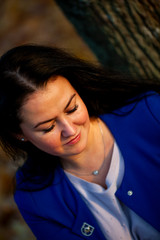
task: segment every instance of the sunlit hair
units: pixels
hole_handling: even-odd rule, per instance
[[[14,158],[25,152],[30,155],[37,154],[42,157],[41,151],[37,149],[30,143],[23,143],[16,138],[16,134],[21,133],[21,130],[19,126],[22,121],[20,112],[23,105],[29,95],[33,93],[38,89],[44,87],[51,76],[58,76],[60,75],[68,79],[73,87],[74,87],[81,97],[86,105],[90,116],[97,116],[100,114],[107,113],[127,103],[128,99],[142,92],[149,90],[156,90],[160,85],[158,81],[145,81],[132,79],[122,75],[122,74],[110,72],[97,65],[92,64],[79,59],[67,53],[63,50],[53,47],[33,45],[24,45],[12,49],[2,56],[0,60],[0,138],[1,144],[6,153]]]

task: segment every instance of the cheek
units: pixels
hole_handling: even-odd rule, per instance
[[[53,134],[53,132],[45,134],[35,133],[34,134],[27,129],[26,129],[23,127],[21,128],[26,139],[34,145],[42,150],[45,150],[47,148],[57,148],[59,146],[60,142],[60,138],[59,134],[55,132]]]
[[[89,117],[88,112],[84,112],[86,113],[83,113],[82,119],[82,123],[84,126],[84,127],[88,128],[90,123],[90,121]]]
[[[33,137],[29,139],[30,142],[38,148],[45,152],[49,153],[50,154],[56,155],[59,150],[61,147],[61,142],[59,137],[54,134],[50,133],[47,134],[42,137],[34,137],[33,139]]]
[[[55,130],[55,133],[54,131],[52,132],[51,130],[51,132],[44,134],[43,133],[40,137],[39,134],[37,137],[36,135],[34,139],[30,139],[32,140],[31,141],[33,140],[33,142],[39,145],[46,147],[48,146],[48,147],[52,146],[50,147],[55,148],[58,146],[59,146],[60,142],[60,137],[58,132],[57,134]]]
[[[89,115],[86,107],[84,103],[82,101],[81,107],[79,113],[80,111],[79,116],[79,118],[80,124],[84,125],[88,125],[90,120],[89,119]]]
[[[50,148],[54,149],[53,150],[57,148],[61,145],[61,140],[59,132],[57,135],[55,132],[53,132],[46,134],[43,138],[42,143],[41,141],[42,145],[47,146]]]

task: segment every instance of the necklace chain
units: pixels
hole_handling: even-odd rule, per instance
[[[105,158],[105,146],[104,137],[103,130],[99,121],[99,119],[97,119],[98,125],[101,133],[103,144],[104,151],[104,155],[102,164],[99,169],[92,171],[92,173],[88,174],[84,174],[86,173],[82,174],[78,173],[74,171],[70,171],[68,172],[73,173],[80,176],[88,176],[92,175],[96,176],[100,174],[99,173],[103,167],[104,162]]]
[[[99,173],[101,169],[103,166],[103,165],[105,158],[105,149],[104,136],[103,131],[101,125],[99,121],[99,119],[96,121],[98,121],[98,125],[101,133],[103,143],[104,153],[103,162],[101,166],[98,170],[94,170],[92,173],[92,175],[96,175],[95,176],[99,175]]]

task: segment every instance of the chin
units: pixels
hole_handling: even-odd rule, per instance
[[[79,142],[77,145],[77,147],[76,145],[74,149],[73,147],[73,153],[74,155],[78,155],[82,153],[84,150],[85,152],[85,150],[87,146],[87,141],[82,141],[84,142]]]

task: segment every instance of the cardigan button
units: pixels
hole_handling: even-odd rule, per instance
[[[133,191],[130,190],[127,192],[128,196],[132,196],[133,195]]]

